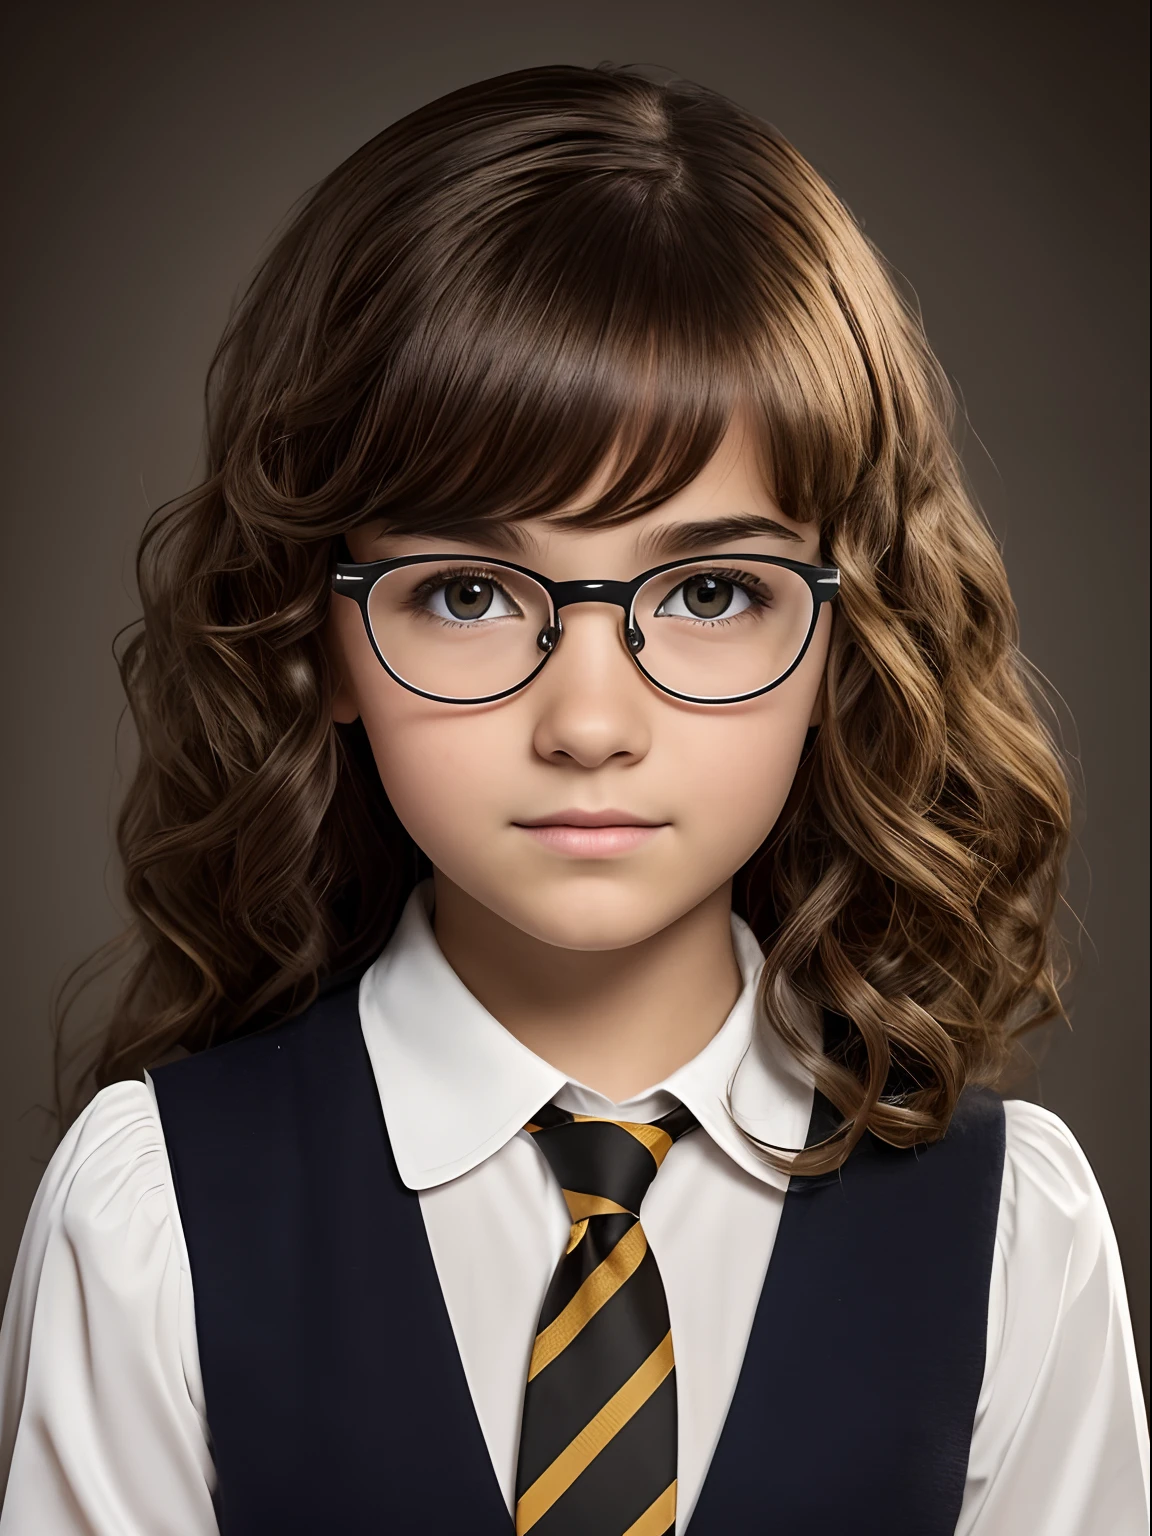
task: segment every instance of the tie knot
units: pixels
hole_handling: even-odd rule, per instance
[[[525,1127],[545,1155],[562,1188],[574,1224],[593,1216],[626,1213],[638,1218],[642,1199],[674,1141],[699,1124],[687,1107],[679,1106],[653,1123],[628,1122],[573,1114],[548,1103]]]

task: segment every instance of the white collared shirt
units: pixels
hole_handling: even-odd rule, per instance
[[[738,1120],[759,1139],[784,1147],[804,1144],[813,1089],[767,1032],[752,1029],[761,951],[746,925],[733,917],[733,936],[745,989],[722,1028],[696,1057],[646,1092],[618,1105],[570,1079],[520,1044],[466,990],[438,949],[427,918],[428,888],[413,894],[395,936],[360,983],[361,1022],[400,1176],[418,1192],[431,1250],[484,1439],[511,1510],[522,1395],[539,1306],[569,1233],[569,1218],[555,1179],[523,1125],[549,1099],[580,1113],[649,1121],[682,1101],[702,1126],[675,1143],[644,1200],[642,1222],[665,1284],[677,1362],[679,1530],[685,1530],[725,1419],[777,1230],[788,1178],[758,1159],[724,1109],[729,1081]],[[213,1483],[187,1256],[151,1084],[125,1081],[102,1090],[64,1137],[44,1176],[24,1234],[0,1338],[0,1480],[10,1465],[1,1536],[214,1536]],[[1135,1536],[1148,1528],[1148,1438],[1119,1257],[1102,1196],[1082,1151],[1060,1119],[1028,1102],[1006,1102],[1007,1149],[990,1293],[988,1347],[957,1536]]]

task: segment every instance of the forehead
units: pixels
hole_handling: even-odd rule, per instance
[[[607,464],[578,496],[552,511],[528,517],[474,519],[467,516],[429,530],[382,528],[371,545],[356,548],[363,558],[388,558],[408,553],[479,551],[565,574],[587,575],[594,564],[599,574],[631,575],[649,565],[723,549],[778,554],[815,562],[820,552],[819,527],[797,521],[783,512],[766,482],[760,453],[751,434],[736,424],[724,436],[716,451],[695,477],[654,508],[608,522],[599,519],[597,497],[618,472],[618,465]]]

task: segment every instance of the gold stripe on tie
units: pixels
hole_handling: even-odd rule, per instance
[[[521,1496],[516,1505],[516,1529],[519,1536],[531,1529],[591,1463],[600,1452],[650,1398],[674,1367],[671,1332],[668,1331],[659,1345],[580,1433]]]
[[[569,1239],[566,1249],[566,1256],[572,1253],[583,1238],[588,1228],[588,1217],[572,1224],[570,1231]]]
[[[635,1214],[608,1198],[582,1192],[563,1189],[563,1194],[573,1222],[592,1216],[611,1214]]]
[[[654,1125],[639,1123],[626,1123],[622,1126],[637,1140],[647,1147],[659,1167],[673,1143],[673,1138],[665,1131]]]
[[[674,1521],[676,1510],[676,1497],[677,1483],[675,1479],[669,1486],[623,1534],[623,1536],[663,1536]]]
[[[637,1269],[647,1250],[647,1241],[638,1221],[616,1245],[611,1252],[586,1278],[570,1301],[556,1318],[536,1336],[527,1380],[531,1381],[541,1370],[555,1359],[597,1312],[602,1308]]]

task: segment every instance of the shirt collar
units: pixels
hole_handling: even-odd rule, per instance
[[[745,985],[722,1028],[696,1056],[654,1086],[620,1104],[609,1100],[534,1054],[499,1023],[466,988],[437,946],[430,920],[432,882],[427,880],[411,894],[393,937],[361,980],[359,995],[361,1024],[400,1177],[407,1187],[417,1190],[433,1187],[468,1172],[505,1145],[546,1101],[554,1100],[571,1111],[619,1119],[652,1120],[678,1102],[686,1104],[715,1143],[744,1170],[776,1188],[787,1188],[788,1175],[766,1164],[741,1135],[724,1106],[729,1083],[737,1119],[754,1137],[785,1149],[804,1145],[813,1099],[813,1084],[768,1029],[754,1029],[757,985],[764,958],[757,940],[743,920],[732,914],[733,945]]]

